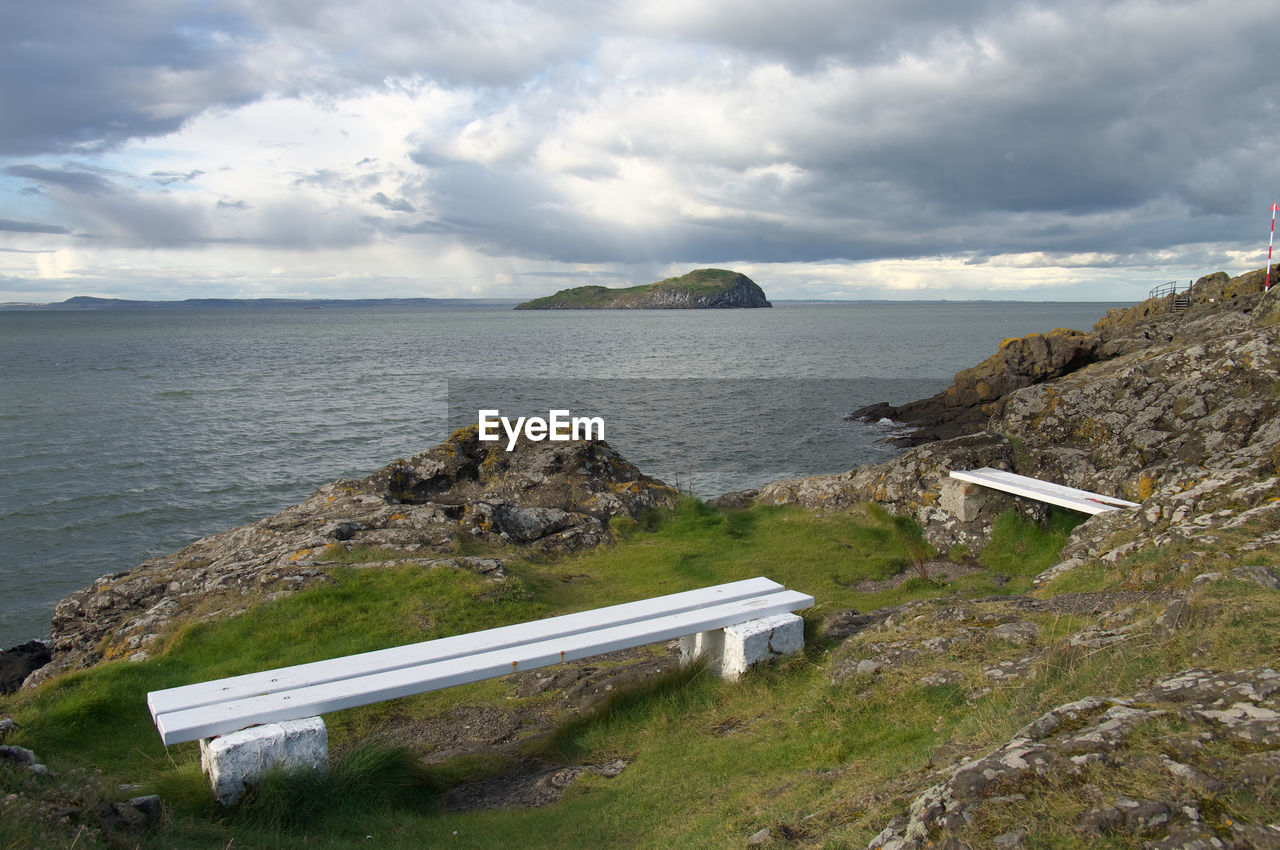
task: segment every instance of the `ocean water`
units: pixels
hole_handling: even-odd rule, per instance
[[[47,633],[56,600],[103,574],[125,570],[207,534],[271,514],[337,477],[360,477],[439,442],[486,407],[512,418],[560,409],[604,419],[607,440],[647,473],[705,497],[796,475],[836,472],[891,456],[887,426],[844,422],[846,412],[876,401],[899,403],[933,394],[950,383],[955,373],[991,355],[1003,338],[1061,327],[1088,329],[1112,305],[1094,303],[964,302],[779,303],[771,311],[515,312],[505,305],[451,305],[136,309],[103,311],[0,311],[0,649]]]

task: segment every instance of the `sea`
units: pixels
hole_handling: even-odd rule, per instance
[[[92,310],[0,310],[0,649],[47,635],[57,599],[105,574],[123,571],[214,532],[259,519],[302,500],[324,482],[363,476],[436,444],[487,409],[514,423],[519,417],[599,419],[607,442],[645,473],[703,498],[796,476],[838,472],[893,456],[894,424],[846,421],[849,411],[876,402],[902,403],[934,394],[950,384],[956,372],[992,355],[1003,339],[1058,328],[1089,329],[1113,304],[1077,302],[776,302],[773,309],[689,311],[514,311],[511,304],[436,302],[209,306]]]

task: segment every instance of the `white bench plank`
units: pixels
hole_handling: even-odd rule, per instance
[[[1123,509],[1139,507],[1133,502],[987,467],[974,470],[952,470],[949,477],[986,486],[1085,513],[1094,514]]]
[[[763,577],[750,579],[628,603],[407,645],[155,691],[148,694],[148,703],[153,719],[159,714],[373,673],[386,671],[593,630],[781,590],[783,585]]]
[[[238,730],[250,725],[296,719],[519,672],[734,625],[754,619],[804,609],[814,604],[811,596],[786,590],[763,595],[619,625],[415,665],[208,705],[157,714],[155,720],[165,746]]]
[[[147,702],[153,719],[160,714],[377,672],[392,670],[479,652],[543,640],[744,598],[781,590],[783,586],[763,576],[745,580],[633,602],[385,649],[149,692]]]

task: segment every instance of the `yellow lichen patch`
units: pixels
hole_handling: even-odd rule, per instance
[[[403,521],[407,520],[407,516],[405,514],[397,512],[392,514],[387,518],[389,522],[399,521]]]
[[[1154,493],[1156,486],[1156,478],[1144,474],[1139,477],[1137,488],[1138,501],[1142,501],[1148,498]]]
[[[921,502],[925,505],[931,506],[937,503],[939,498],[939,494],[931,491],[926,491],[921,494]]]

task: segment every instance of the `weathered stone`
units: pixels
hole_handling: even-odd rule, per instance
[[[1125,828],[1130,832],[1149,835],[1170,823],[1171,816],[1170,806],[1162,802],[1153,800],[1135,800],[1124,797],[1119,797],[1114,804],[1123,816]]]
[[[1124,814],[1117,808],[1113,806],[1091,808],[1086,811],[1076,823],[1076,830],[1088,835],[1105,835],[1115,831],[1124,823]]]
[[[1225,850],[1229,847],[1235,847],[1225,843],[1204,826],[1185,826],[1173,829],[1163,838],[1149,842],[1144,845],[1144,850]]]
[[[680,638],[682,664],[699,659],[705,660],[710,672],[730,681],[735,681],[754,665],[772,658],[801,651],[804,645],[803,619],[794,614],[780,614]]]
[[[750,836],[746,842],[747,846],[760,846],[769,842],[772,838],[772,831],[768,828],[762,828]]]
[[[288,772],[309,771],[323,773],[327,768],[328,747],[326,727],[318,716],[304,719],[265,724],[225,735],[200,741],[201,768],[209,778],[218,802],[225,806],[236,805],[249,787],[257,782],[270,770],[278,768]]]
[[[1191,728],[1163,741],[1164,748],[1186,753],[1187,760],[1200,758],[1199,739],[1219,740],[1224,726],[1233,732],[1242,725],[1271,722],[1271,715],[1280,716],[1280,674],[1266,667],[1225,673],[1194,669],[1164,678],[1145,691],[1126,699],[1089,697],[1059,706],[1019,731],[1012,739],[986,756],[957,766],[944,781],[923,791],[912,801],[904,818],[895,819],[870,846],[907,848],[926,838],[939,847],[972,821],[980,807],[991,805],[999,794],[992,791],[1017,786],[1044,791],[1061,788],[1084,764],[1105,763],[1114,783],[1123,783],[1127,775],[1150,777],[1152,767],[1170,772],[1177,787],[1197,789],[1208,798],[1222,790],[1222,780],[1207,775],[1201,768],[1163,756],[1155,759],[1127,743],[1148,720],[1177,712]],[[1198,804],[1175,798],[1155,799],[1120,794],[1081,813],[1075,828],[1086,835],[1142,835],[1154,840],[1148,847],[1183,847],[1170,839],[1184,836],[1195,847],[1267,846],[1269,827],[1250,826],[1230,843],[1216,844],[1194,827],[1200,820]],[[1231,769],[1243,776],[1246,764],[1253,764],[1261,782],[1280,764],[1280,739],[1251,744],[1270,748],[1267,759],[1240,756]],[[1228,770],[1225,763],[1214,770]]]
[[[955,670],[939,670],[920,679],[921,684],[927,686],[942,686],[960,683],[965,679],[963,672]]]
[[[23,747],[12,745],[0,745],[0,761],[4,761],[17,764],[23,766],[29,767],[37,763],[37,759],[33,751]]]
[[[989,632],[990,636],[997,639],[1006,641],[1015,645],[1022,646],[1036,643],[1039,639],[1040,633],[1040,628],[1038,624],[1028,621],[1020,621],[998,625]]]
[[[50,647],[42,641],[32,640],[0,653],[0,694],[14,693],[20,688],[24,680],[32,673],[49,663],[52,659]]]

